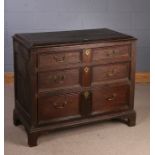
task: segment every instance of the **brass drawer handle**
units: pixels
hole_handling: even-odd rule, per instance
[[[109,72],[108,74],[107,72],[107,76],[110,77],[114,75],[114,73],[113,72]]]
[[[54,77],[54,81],[57,82],[59,82],[64,81],[65,77],[64,75],[55,75]]]
[[[65,58],[65,55],[61,56],[58,56],[54,55],[53,57],[56,62],[64,62]]]
[[[84,71],[86,74],[89,70],[89,68],[87,67],[86,68],[85,66]]]
[[[109,72],[107,74],[108,77],[114,76],[116,74],[116,70],[112,69],[114,70],[112,70]]]
[[[54,102],[53,104],[54,108],[58,109],[62,109],[66,106],[65,105],[69,104],[67,103],[69,102],[65,101],[61,103],[60,102],[58,103],[59,102]]]
[[[89,56],[88,55],[90,54],[91,50],[92,49],[85,49],[85,55]]]
[[[53,75],[55,76],[50,76],[49,79],[56,83],[60,83],[64,82],[65,76],[63,75]]]
[[[114,93],[115,94],[111,94],[113,95],[105,99],[108,101],[113,101],[117,95]]]
[[[117,52],[114,50],[112,52],[108,52],[107,55],[108,56],[115,56]]]

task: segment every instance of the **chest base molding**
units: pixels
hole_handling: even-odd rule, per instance
[[[94,117],[79,119],[72,121],[64,122],[56,124],[48,125],[44,125],[37,127],[32,127],[31,129],[29,125],[22,115],[18,109],[17,109],[15,110],[14,111],[13,119],[14,121],[14,125],[17,126],[22,124],[24,125],[27,132],[28,138],[28,143],[30,147],[37,146],[37,141],[38,137],[45,133],[54,131],[53,132],[62,130],[67,129],[78,127],[91,124],[101,123],[105,121],[115,121],[123,123],[129,126],[130,127],[132,127],[136,125],[136,113],[134,110],[130,110],[117,113],[107,114],[103,115],[99,115]]]

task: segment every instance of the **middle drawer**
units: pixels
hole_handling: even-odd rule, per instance
[[[119,63],[104,65],[94,66],[92,70],[93,72],[92,84],[93,83],[100,82],[108,80],[112,80],[125,78],[129,78],[129,63],[127,62],[123,63]]]
[[[56,71],[42,72],[38,73],[38,88],[39,90],[50,89],[64,87],[68,87],[72,86],[72,87],[76,85],[79,85],[79,68],[77,68],[75,69],[58,70]]]

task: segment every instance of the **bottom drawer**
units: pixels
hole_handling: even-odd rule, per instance
[[[129,105],[129,85],[124,85],[122,86],[112,86],[101,88],[95,88],[97,89],[93,90],[92,97],[92,112],[93,114],[100,113],[112,112],[121,110],[128,109]]]
[[[54,121],[55,120],[56,122],[58,118],[59,120],[64,119],[65,117],[74,116],[79,116],[79,108],[80,94],[65,94],[63,95],[56,95],[43,97],[39,98],[38,103],[38,121],[41,122],[52,120]]]

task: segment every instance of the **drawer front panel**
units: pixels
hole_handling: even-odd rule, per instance
[[[48,89],[62,87],[68,86],[66,87],[77,85],[79,85],[79,69],[71,69],[69,70],[56,71],[48,72],[42,72],[38,74],[38,85],[39,89]]]
[[[70,52],[63,52],[51,53],[39,54],[38,59],[38,66],[39,68],[43,68],[52,66],[61,65],[67,64],[80,63],[81,59],[80,61],[80,52],[74,51]]]
[[[93,49],[93,61],[95,61],[107,59],[127,58],[129,59],[130,55],[130,46],[128,45],[124,45],[122,46],[116,46],[112,47],[100,48]]]
[[[93,67],[93,80],[91,81],[96,82],[101,82],[105,80],[109,80],[123,78],[127,78],[129,75],[129,63],[120,63],[122,64],[117,64],[105,65],[97,66]]]
[[[100,113],[109,112],[125,109],[125,108],[128,109],[129,97],[129,87],[128,85],[125,85],[121,86],[113,86],[103,88],[99,88],[93,91],[93,95],[92,100],[93,101],[92,108],[93,113]]]
[[[58,95],[47,97],[43,97],[38,99],[38,120],[41,121],[45,121],[60,118],[71,116],[74,116],[79,115],[79,107],[80,95],[78,94],[65,94],[63,95]]]

